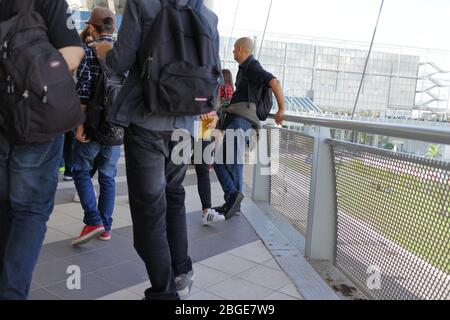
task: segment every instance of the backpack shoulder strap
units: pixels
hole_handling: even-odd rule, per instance
[[[252,95],[252,90],[249,77],[248,76],[248,70],[251,65],[257,62],[257,60],[254,60],[248,64],[245,69],[245,74],[247,78],[248,88],[248,99],[251,100],[251,97],[255,95]],[[248,101],[251,102],[257,103],[257,101]]]
[[[92,50],[92,54],[94,55],[98,62],[100,66],[101,72],[99,73],[104,73],[107,67],[106,68],[106,63],[105,61],[98,58],[96,49],[94,48],[96,47],[91,47],[90,49]]]
[[[14,4],[13,9],[15,13],[17,13],[21,12],[25,13],[29,12],[34,11],[35,4],[35,0],[14,0]]]
[[[257,60],[254,60],[248,64],[245,69],[245,73],[248,79],[248,70],[251,65],[258,62]]]
[[[259,63],[258,60],[254,60],[248,64],[245,69],[245,74],[249,83],[251,82],[248,76],[248,70],[250,67],[252,65],[256,63]],[[249,86],[250,88],[250,85]]]

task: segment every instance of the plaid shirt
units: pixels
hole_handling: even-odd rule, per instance
[[[87,105],[95,93],[95,89],[97,85],[98,78],[102,71],[100,64],[98,60],[94,51],[96,49],[84,44],[83,45],[85,55],[77,70],[77,86],[76,88],[80,98],[81,104]],[[103,35],[98,38],[97,43],[106,42],[114,43],[113,36]]]

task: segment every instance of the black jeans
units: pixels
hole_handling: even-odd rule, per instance
[[[201,200],[202,206],[202,210],[208,209],[212,208],[211,199],[211,191],[210,170],[210,166],[214,163],[208,163],[204,157],[201,158],[201,164],[199,161],[195,161],[195,169],[197,177],[198,192]],[[209,146],[215,142],[213,141],[201,140],[197,141],[193,140],[195,144],[201,144],[201,148],[202,152]]]
[[[72,166],[73,148],[75,140],[75,134],[73,130],[69,130],[71,131],[66,132],[64,136],[64,142],[63,155],[65,167],[65,170],[64,175],[68,177],[72,177],[73,165]]]
[[[158,132],[147,130],[136,126],[132,126],[126,130],[125,139],[125,150],[127,175],[131,213],[133,222],[134,246],[138,253],[145,263],[152,287],[146,291],[146,298],[156,300],[165,300],[178,299],[175,277],[187,273],[192,270],[192,262],[188,255],[188,246],[185,201],[185,191],[182,183],[185,177],[187,168],[187,164],[175,165],[170,160],[170,153],[177,143],[171,141],[171,132]]]

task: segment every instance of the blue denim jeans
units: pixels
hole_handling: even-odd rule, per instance
[[[233,116],[232,120],[226,125],[226,130],[236,130],[241,129],[239,135],[238,132],[232,142],[228,143],[226,134],[222,144],[222,145],[217,152],[216,157],[216,162],[214,166],[214,169],[221,185],[225,195],[225,202],[229,203],[231,195],[236,191],[243,192],[243,161],[245,153],[245,147],[248,139],[241,136],[248,130],[252,129],[253,125],[246,119],[238,116]],[[227,144],[231,146],[234,151],[232,158],[230,154],[227,155]],[[245,143],[238,143],[238,140],[245,141]]]
[[[27,298],[32,278],[32,274],[38,258],[47,229],[46,225],[54,206],[54,201],[58,180],[58,167],[62,156],[63,140],[62,135],[47,143],[15,146],[10,144],[0,132],[0,299],[6,299],[23,300]]]
[[[74,145],[72,164],[73,168],[73,176],[82,207],[84,211],[84,223],[90,226],[103,225],[106,231],[110,231],[112,226],[113,221],[112,217],[114,209],[115,199],[115,179],[117,172],[117,166],[121,151],[119,146],[104,146],[96,142],[82,143],[76,141]],[[100,189],[100,193],[97,207],[97,201],[95,195],[90,173],[94,167],[94,161],[97,166]]]

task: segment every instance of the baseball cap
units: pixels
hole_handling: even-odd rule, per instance
[[[115,24],[115,15],[110,9],[101,7],[98,7],[94,8],[91,14],[90,19],[85,23],[100,26],[104,25],[104,20],[108,18],[110,18],[113,20],[113,24]]]

